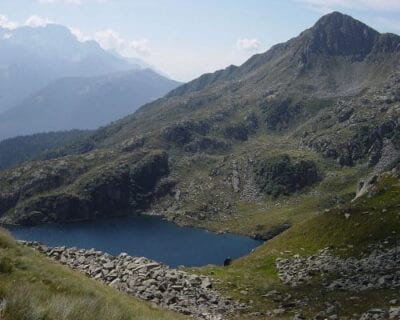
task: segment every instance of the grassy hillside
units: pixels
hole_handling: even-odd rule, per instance
[[[229,267],[210,267],[195,270],[211,276],[222,291],[250,304],[254,311],[266,311],[278,308],[279,303],[263,296],[272,290],[277,290],[284,294],[291,294],[292,300],[299,299],[308,302],[301,307],[289,307],[287,312],[277,317],[284,319],[297,312],[301,312],[308,319],[326,308],[325,303],[330,302],[339,306],[336,312],[342,318],[351,316],[355,313],[360,314],[371,308],[381,308],[389,305],[390,300],[398,298],[398,290],[389,289],[367,290],[356,292],[341,290],[328,291],[324,290],[320,279],[316,279],[310,284],[304,284],[294,288],[282,284],[278,278],[275,264],[276,258],[292,258],[297,255],[302,256],[310,256],[327,247],[331,249],[334,255],[341,258],[354,257],[360,258],[368,255],[377,248],[382,251],[400,244],[400,215],[398,209],[400,205],[400,182],[399,178],[386,173],[376,185],[373,195],[360,198],[354,202],[349,202],[330,210],[323,211],[315,216],[295,225],[272,240],[265,243],[247,256],[237,260]]]
[[[91,280],[80,274],[69,270],[65,267],[53,262],[30,249],[17,244],[8,236],[4,230],[0,230],[0,300],[5,298],[7,307],[0,318],[6,320],[15,320],[32,319],[50,320],[54,319],[61,320],[74,320],[79,319],[92,320],[121,320],[126,319],[153,320],[186,319],[184,317],[169,311],[161,310],[152,307],[147,303],[143,302]]]

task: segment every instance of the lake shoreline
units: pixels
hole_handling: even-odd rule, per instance
[[[8,225],[5,229],[18,240],[33,241],[38,241],[50,246],[65,246],[69,247],[92,248],[114,254],[125,252],[135,256],[144,256],[174,267],[180,265],[184,265],[188,267],[198,267],[210,264],[222,265],[226,258],[235,259],[246,255],[263,242],[246,236],[227,233],[217,233],[205,229],[192,226],[182,226],[158,216],[141,214],[127,217],[106,218],[75,223],[65,223],[46,224],[31,226],[22,226]]]
[[[70,220],[58,222],[45,222],[28,224],[12,223],[8,223],[0,221],[0,227],[1,227],[7,230],[7,227],[30,227],[48,225],[69,224],[82,223],[86,223],[95,222],[99,220],[104,220],[129,217],[144,216],[154,217],[159,219],[165,221],[172,223],[179,227],[189,228],[200,229],[216,234],[228,234],[241,236],[245,236],[260,241],[265,241],[271,239],[264,239],[260,238],[257,234],[251,233],[253,234],[241,233],[224,229],[217,229],[209,228],[186,221],[171,219],[167,216],[150,212],[138,212],[140,213],[124,214],[120,214],[114,215],[107,217],[102,217],[86,219],[80,219]]]

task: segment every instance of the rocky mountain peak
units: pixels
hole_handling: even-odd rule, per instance
[[[314,26],[308,30],[308,35],[310,38],[308,45],[308,49],[316,53],[320,53],[332,55],[338,55],[349,56],[349,55],[362,57],[370,53],[376,42],[380,36],[379,32],[378,32],[365,24],[347,15],[338,12],[334,12],[320,18]]]

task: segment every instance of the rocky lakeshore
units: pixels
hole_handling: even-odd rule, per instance
[[[42,253],[54,260],[73,269],[83,273],[89,277],[106,284],[121,291],[152,303],[156,306],[166,308],[201,319],[210,320],[219,320],[226,316],[246,307],[233,302],[230,298],[224,297],[214,290],[210,278],[196,275],[175,269],[143,257],[132,257],[125,253],[114,256],[100,251],[61,247],[51,247],[35,242],[20,241],[21,243]]]

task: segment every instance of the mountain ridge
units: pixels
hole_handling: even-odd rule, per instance
[[[20,104],[7,111],[0,114],[0,140],[11,137],[49,131],[79,129],[95,129],[99,127],[135,111],[139,106],[163,96],[172,89],[179,85],[179,83],[161,76],[150,69],[143,69],[112,73],[104,76],[88,77],[68,77],[57,79],[38,92],[27,98]]]
[[[66,26],[50,24],[44,27],[33,28],[29,27],[22,27],[12,30],[0,28],[0,112],[10,108],[19,103],[28,96],[41,89],[57,78],[69,76],[80,76],[84,77],[105,75],[106,74],[138,68],[138,64],[133,64],[121,57],[104,50],[95,41],[79,42]]]
[[[353,55],[355,60],[363,60],[370,53],[374,50],[374,54],[381,52],[400,52],[400,36],[389,33],[380,33],[363,23],[347,15],[336,11],[322,17],[310,28],[302,32],[297,36],[284,43],[280,43],[273,46],[267,51],[253,56],[240,66],[230,66],[212,73],[204,75],[172,91],[169,95],[182,94],[200,90],[205,88],[208,84],[213,84],[218,81],[227,81],[244,74],[249,74],[253,70],[264,64],[292,46],[295,47],[293,58],[301,67],[305,67],[308,57],[314,53],[323,54],[349,56]],[[337,43],[331,43],[331,39],[337,40]],[[339,51],[344,49],[348,51]]]

